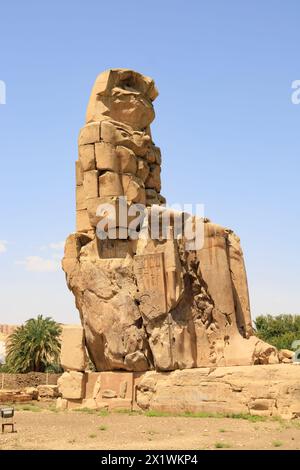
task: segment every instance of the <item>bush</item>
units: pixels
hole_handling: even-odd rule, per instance
[[[300,315],[293,315],[283,314],[274,317],[270,315],[262,315],[257,317],[254,323],[255,323],[256,335],[261,339],[274,346],[279,349],[292,349],[292,343],[296,340],[300,340]]]

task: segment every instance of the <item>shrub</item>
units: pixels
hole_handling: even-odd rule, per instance
[[[255,322],[256,336],[279,349],[291,349],[293,341],[300,340],[300,315],[293,315],[283,314],[274,317],[270,315],[261,315],[256,318]]]

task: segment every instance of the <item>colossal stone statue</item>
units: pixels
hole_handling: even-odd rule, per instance
[[[243,257],[238,237],[230,230],[203,219],[188,215],[192,224],[202,222],[203,246],[188,248],[186,235],[177,232],[178,222],[182,225],[187,214],[179,214],[165,207],[165,199],[160,193],[161,152],[152,141],[150,125],[154,118],[153,102],[158,94],[152,79],[127,69],[113,69],[98,75],[88,105],[85,125],[79,133],[79,156],[76,165],[76,199],[77,229],[67,238],[63,263],[68,285],[74,294],[85,334],[86,347],[97,370],[125,370],[129,371],[166,370],[211,366],[262,364],[279,362],[276,349],[255,337],[252,330],[247,281]],[[138,233],[151,234],[153,219],[147,217],[151,211],[155,211],[161,224],[165,214],[169,215],[168,236],[162,236],[160,227],[158,236],[131,237],[127,225],[135,219],[130,211],[134,204],[144,208],[143,216],[135,226]],[[111,228],[115,230],[116,239],[103,237]],[[114,208],[114,217],[110,217],[109,208]],[[125,209],[126,217],[118,217]]]

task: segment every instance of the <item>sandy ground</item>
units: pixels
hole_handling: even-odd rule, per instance
[[[98,450],[137,449],[155,450],[160,449],[177,450],[191,449],[196,450],[221,448],[240,449],[300,449],[300,420],[287,422],[270,420],[254,422],[243,419],[219,418],[170,417],[150,417],[140,414],[119,413],[115,412],[102,416],[95,412],[91,414],[73,411],[65,412],[55,412],[45,408],[40,409],[36,407],[35,411],[16,411],[15,418],[17,432],[0,434],[0,449],[94,449]]]

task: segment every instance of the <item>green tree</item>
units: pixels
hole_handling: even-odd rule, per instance
[[[262,315],[257,317],[254,323],[255,323],[256,335],[263,340],[279,349],[290,349],[291,351],[293,341],[300,340],[300,315],[293,315],[283,314],[278,316],[266,315]]]
[[[36,319],[30,319],[23,325],[19,327],[9,336],[8,341],[6,361],[6,365],[9,371],[13,373],[24,373],[32,371],[39,372],[43,372],[50,368],[57,367],[59,363],[60,347],[60,342],[61,326],[49,317],[44,317],[39,314]]]

